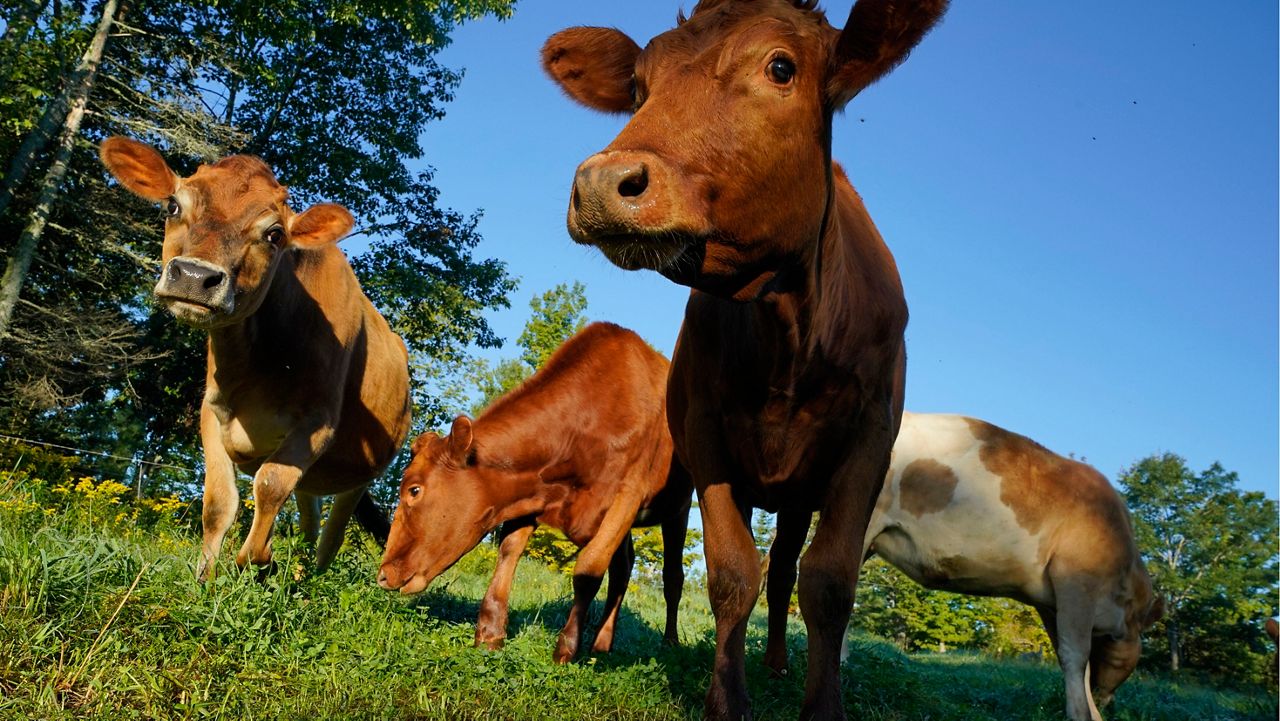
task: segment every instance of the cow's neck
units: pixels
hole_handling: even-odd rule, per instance
[[[500,402],[475,421],[474,433],[479,447],[478,462],[482,464],[492,498],[498,508],[499,521],[503,521],[540,512],[547,502],[548,493],[553,492],[557,481],[572,474],[565,453],[567,446],[553,430],[563,424],[563,416],[554,411],[554,404],[533,402],[508,403]]]
[[[310,346],[303,335],[313,332],[316,325],[308,313],[318,312],[297,275],[296,260],[290,255],[282,257],[260,306],[254,313],[237,323],[213,329],[209,333],[209,351],[212,367],[220,378],[235,377],[250,374],[256,377],[265,374],[293,371],[298,352]]]
[[[771,284],[772,288],[755,303],[760,320],[772,329],[781,351],[791,362],[790,374],[799,375],[831,366],[851,370],[860,364],[866,348],[885,344],[906,325],[906,308],[895,264],[854,190],[841,173],[835,174],[832,204],[820,239],[798,255],[791,266],[782,270]]]

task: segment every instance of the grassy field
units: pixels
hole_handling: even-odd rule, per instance
[[[377,563],[376,549],[354,543],[325,574],[311,574],[300,548],[284,536],[275,543],[279,572],[261,584],[247,574],[226,573],[204,589],[191,580],[198,541],[189,530],[129,528],[120,515],[41,512],[14,502],[0,509],[0,717],[45,719],[214,718],[261,719],[698,719],[712,659],[712,621],[702,589],[688,588],[681,618],[682,647],[669,649],[660,641],[663,607],[659,590],[640,583],[628,595],[614,653],[562,667],[550,662],[555,636],[568,610],[570,580],[533,562],[522,561],[512,601],[510,638],[504,651],[488,652],[470,647],[478,605],[492,568],[493,551],[484,543],[421,596],[408,599],[384,592],[372,583]],[[843,679],[849,717],[870,720],[1059,719],[1062,697],[1057,667],[961,654],[905,654],[886,642],[856,637]],[[1139,674],[1122,688],[1108,719],[1156,721],[1276,719],[1275,695],[1218,690]],[[758,615],[748,639],[751,690],[758,719],[793,719],[799,709],[801,677],[773,681],[763,672],[764,616]],[[804,640],[800,623],[792,624],[793,667],[802,669]]]

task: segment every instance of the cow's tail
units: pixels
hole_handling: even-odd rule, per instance
[[[357,503],[354,510],[353,515],[357,523],[376,540],[381,547],[385,548],[390,532],[390,522],[386,514],[375,502],[371,494],[366,490]]]

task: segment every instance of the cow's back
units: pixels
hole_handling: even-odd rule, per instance
[[[673,494],[666,492],[672,457],[672,442],[666,425],[665,392],[668,361],[635,333],[610,323],[592,323],[560,347],[536,375],[493,405],[477,421],[477,439],[501,434],[506,438],[479,442],[514,448],[548,465],[543,477],[552,501],[538,520],[561,529],[574,541],[591,538],[622,483],[641,483],[644,495],[643,506],[664,505]]]

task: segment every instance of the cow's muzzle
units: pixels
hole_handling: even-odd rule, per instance
[[[212,316],[232,314],[235,307],[234,292],[229,274],[225,269],[201,259],[188,257],[177,257],[168,262],[154,290],[155,296],[166,305],[173,314],[181,320],[197,325],[204,325]]]
[[[580,165],[575,176],[567,221],[569,233],[576,242],[599,247],[612,262],[628,270],[645,268],[661,270],[678,259],[689,245],[700,235],[705,224],[705,214],[696,212],[697,199],[689,186],[661,157],[649,152],[629,151],[606,151],[590,157]]]

